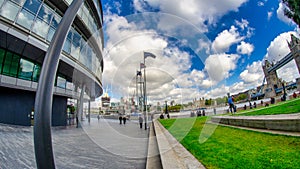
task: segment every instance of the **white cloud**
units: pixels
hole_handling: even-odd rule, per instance
[[[147,2],[150,6],[154,8],[158,8],[162,12],[171,14],[189,21],[194,24],[201,29],[206,30],[206,25],[205,27],[204,21],[208,21],[209,24],[214,23],[222,16],[231,11],[237,11],[240,6],[248,0],[238,0],[234,1],[226,0],[221,1],[217,0],[204,1],[186,0],[185,1],[179,0],[173,0],[171,4],[169,0],[134,0],[134,6],[136,10],[140,11],[144,11],[146,9],[141,9],[141,3]],[[172,25],[175,27],[171,27],[168,22],[165,22],[160,24],[166,25],[170,29],[176,29],[176,25]],[[135,2],[139,1],[139,3]]]
[[[245,70],[240,74],[240,78],[246,83],[253,87],[257,86],[261,84],[264,77],[264,74],[262,68],[262,62],[260,61],[256,61],[258,62],[254,62],[250,65],[247,65],[246,70]]]
[[[242,21],[235,20],[236,25],[237,25],[243,30],[246,28],[248,28],[249,22],[245,19],[240,20]]]
[[[235,26],[231,26],[230,30],[224,30],[223,32],[219,33],[217,37],[215,39],[212,44],[212,48],[215,52],[216,53],[220,53],[227,52],[229,50],[230,46],[239,42],[245,38],[241,36],[240,36],[239,32],[238,32],[236,27]]]
[[[253,52],[254,48],[254,46],[252,44],[244,42],[243,40],[240,45],[237,46],[237,52],[241,54],[245,54],[249,55]]]
[[[279,6],[276,12],[277,12],[277,17],[282,21],[288,24],[293,24],[293,21],[286,16],[284,14],[284,9],[286,8],[284,4],[281,2],[280,1]]]
[[[214,81],[218,82],[230,76],[230,71],[234,70],[236,67],[237,62],[240,57],[239,55],[235,54],[228,54],[222,53],[224,54],[217,54],[211,55],[206,59],[205,64],[205,69],[208,73],[212,81]]]
[[[264,2],[260,1],[258,1],[257,3],[258,7],[259,5],[260,7],[265,5]]]
[[[273,11],[271,11],[267,13],[267,17],[269,21],[273,15]]]

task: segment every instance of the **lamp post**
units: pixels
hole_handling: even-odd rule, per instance
[[[55,168],[55,164],[53,155],[51,133],[51,117],[52,109],[53,93],[53,89],[54,83],[59,61],[59,57],[68,32],[75,17],[84,0],[76,0],[71,3],[64,15],[58,27],[48,48],[43,64],[40,76],[35,99],[35,106],[34,135],[34,145],[37,168],[41,169],[44,168]]]
[[[145,66],[143,66],[144,70],[144,103],[145,119],[145,130],[147,130],[148,112],[147,114],[147,102],[146,87],[146,66],[145,61],[147,57],[151,57],[155,59],[156,57],[155,55],[149,52],[143,52],[144,56],[144,61],[143,65]]]
[[[165,109],[165,113],[167,116],[168,119],[170,117],[168,112],[168,108],[167,101],[165,101],[166,106]]]

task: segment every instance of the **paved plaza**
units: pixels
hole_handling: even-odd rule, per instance
[[[120,168],[141,169],[146,167],[146,161],[148,142],[148,130],[140,129],[138,123],[135,121],[127,121],[125,125],[120,125],[118,120],[114,120],[100,119],[99,121],[95,118],[91,118],[91,122],[89,125],[86,119],[82,124],[82,128],[69,127],[64,129],[58,128],[52,129],[53,150],[54,152],[56,168],[68,169],[87,168],[91,169],[94,168],[115,169]],[[23,168],[36,168],[33,141],[33,127],[25,127],[5,125],[0,124],[0,169]]]

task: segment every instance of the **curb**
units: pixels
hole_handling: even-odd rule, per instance
[[[290,117],[288,116],[284,118],[285,117],[278,117],[274,116],[270,115],[272,116],[236,116],[237,117],[229,116],[216,116],[211,118],[211,121],[215,123],[219,123],[223,124],[230,125],[245,127],[256,128],[261,129],[276,130],[294,132],[300,132],[300,118],[296,116],[292,116]]]
[[[151,127],[154,131],[155,135],[155,139],[157,142],[157,146],[161,164],[162,168],[167,169],[172,169],[176,168],[181,169],[205,169],[205,167],[187,150],[162,126],[159,122],[155,120],[152,124],[153,127]],[[149,150],[153,149],[152,144],[149,144],[148,149]],[[151,168],[151,166],[149,166],[148,159],[147,160],[147,164],[146,168]],[[151,138],[150,136],[149,141],[150,143]],[[149,156],[149,152],[148,150],[148,154]]]

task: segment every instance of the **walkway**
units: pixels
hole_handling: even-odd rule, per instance
[[[140,129],[137,122],[131,121],[127,121],[126,125],[120,125],[119,121],[113,120],[102,119],[98,122],[97,118],[91,118],[91,123],[84,122],[81,128],[70,127],[66,129],[60,129],[56,128],[52,130],[53,147],[55,158],[56,168],[65,169],[90,168],[116,169],[118,168],[127,169],[141,169],[145,168],[146,164],[148,141],[148,130]],[[21,168],[36,168],[33,141],[33,127],[25,127],[4,125],[0,125],[0,169]]]

